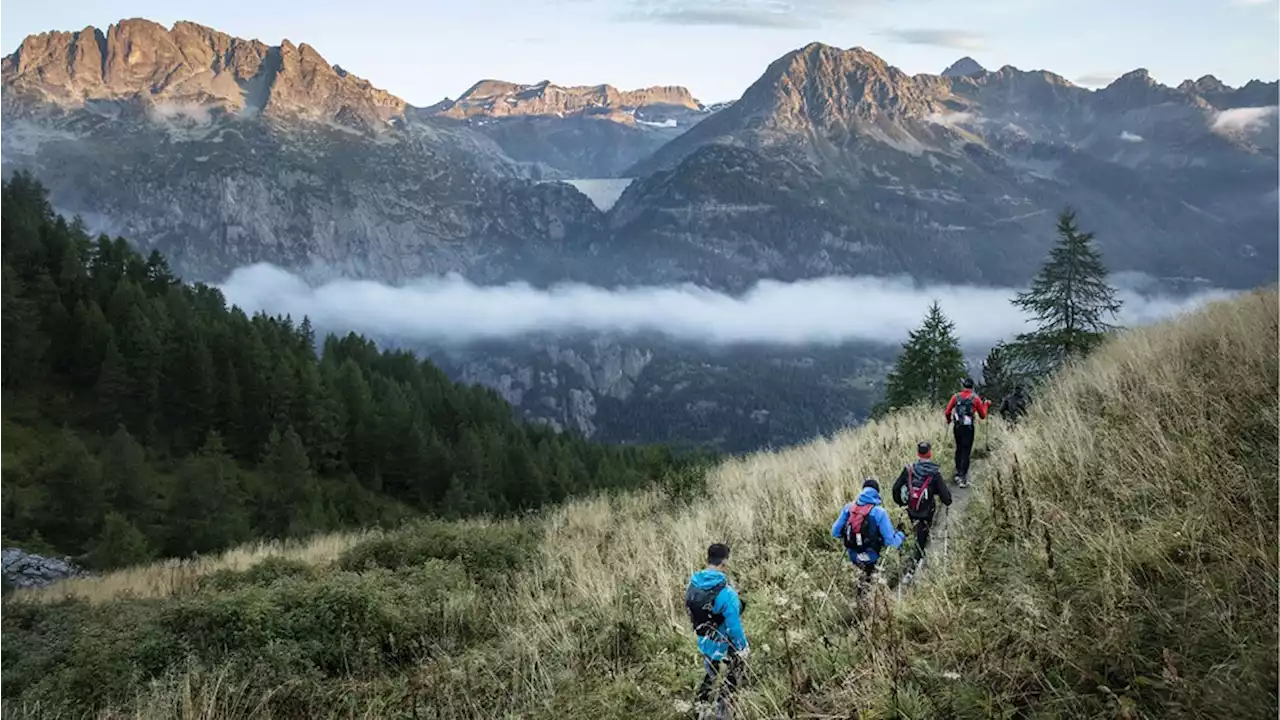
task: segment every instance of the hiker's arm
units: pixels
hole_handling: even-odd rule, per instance
[[[879,512],[873,512],[882,538],[884,538],[887,545],[894,548],[899,548],[905,539],[905,534],[894,527],[887,511],[882,505],[878,507]]]
[[[832,527],[831,531],[832,537],[839,538],[841,537],[841,533],[848,519],[849,511],[849,506],[845,505]]]
[[[741,605],[737,590],[731,587],[727,587],[718,595],[718,602],[724,604],[720,611],[724,618],[724,625],[725,633],[735,650],[744,650],[748,645],[741,621]]]
[[[981,419],[986,419],[990,405],[990,401],[985,401],[980,397],[976,397],[976,401],[975,403],[976,409]]]
[[[906,504],[902,498],[902,490],[907,481],[908,472],[905,467],[900,473],[893,486],[891,491],[894,502],[899,506],[903,506]]]
[[[952,496],[946,482],[940,474],[933,475],[933,487],[935,496],[945,505],[948,506],[952,504]]]
[[[945,418],[947,424],[951,424],[951,415],[956,403],[956,395],[952,395],[944,411]]]

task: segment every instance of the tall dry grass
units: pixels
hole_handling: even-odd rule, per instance
[[[270,558],[320,565],[331,563],[347,550],[359,543],[380,536],[383,531],[367,530],[356,532],[325,534],[302,540],[259,542],[231,549],[215,555],[193,559],[173,559],[117,570],[100,575],[65,580],[45,587],[14,590],[12,597],[13,602],[54,602],[67,599],[82,599],[96,604],[124,598],[152,599],[177,597],[192,592],[201,578],[220,571],[244,571]]]
[[[1277,540],[1278,337],[1277,294],[1272,289],[1213,304],[1179,321],[1128,332],[1082,364],[1059,375],[1031,410],[1025,425],[1006,439],[989,469],[981,503],[968,514],[967,549],[942,582],[930,585],[905,608],[917,634],[927,639],[912,649],[922,663],[959,672],[961,692],[997,711],[1035,709],[1037,717],[1275,717],[1277,713]],[[940,696],[955,689],[923,672],[916,680],[934,697],[928,710],[943,713]]]

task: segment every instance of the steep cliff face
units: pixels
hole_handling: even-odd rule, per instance
[[[495,343],[463,349],[422,348],[453,376],[495,389],[526,419],[607,442],[663,442],[701,444],[735,452],[796,443],[864,419],[876,397],[895,347],[866,345],[800,349],[745,347],[717,350],[651,338],[583,337],[575,338],[540,338],[524,342]]]

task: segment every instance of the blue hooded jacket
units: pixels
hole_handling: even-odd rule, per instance
[[[746,648],[748,644],[741,623],[741,606],[737,591],[726,582],[723,572],[711,569],[704,569],[693,574],[690,583],[703,590],[711,589],[722,582],[726,583],[716,597],[713,607],[715,613],[724,617],[723,623],[717,627],[716,633],[698,637],[698,646],[703,655],[712,660],[723,660],[728,654],[731,642],[733,648],[739,650]]]
[[[893,527],[888,511],[882,506],[879,492],[870,486],[862,489],[855,504],[862,505],[870,504],[876,506],[870,511],[869,518],[876,523],[886,545],[895,548],[899,547],[905,539],[904,533],[898,531]],[[832,527],[832,536],[839,539],[849,519],[850,511],[850,505],[845,505]],[[867,551],[859,555],[865,556],[865,560],[861,557],[855,556],[852,550],[845,550],[851,562],[862,562],[875,563],[878,559],[878,553],[874,551]]]

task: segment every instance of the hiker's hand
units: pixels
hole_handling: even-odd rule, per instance
[[[750,652],[749,647],[745,647],[740,650],[737,650],[736,653],[737,657],[741,660],[746,660],[748,657]]]

